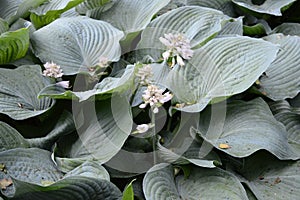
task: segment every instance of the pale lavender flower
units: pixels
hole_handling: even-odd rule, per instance
[[[148,124],[140,124],[142,125],[138,125],[136,129],[138,133],[144,133],[148,131],[150,127]]]
[[[57,82],[56,85],[67,89],[68,87],[69,89],[69,81],[59,81],[61,82]]]
[[[144,103],[139,106],[140,108],[144,108],[149,104],[151,108],[154,113],[158,113],[159,109],[158,108],[162,106],[165,102],[167,102],[172,99],[173,95],[168,92],[167,92],[163,94],[164,90],[158,88],[157,86],[153,85],[149,85],[142,96]]]
[[[52,62],[51,63],[47,62],[44,64],[45,70],[43,71],[43,75],[46,76],[54,78],[61,78],[63,75],[62,68],[61,70],[60,66]]]
[[[109,61],[107,57],[101,56],[99,59],[99,61],[97,65],[101,66],[100,67],[100,68],[104,68],[108,67],[109,63]]]
[[[151,83],[151,79],[153,76],[152,67],[149,65],[144,65],[143,67],[139,68],[137,73],[136,76],[139,77],[140,81],[141,84],[143,85],[147,85]]]
[[[185,64],[183,60],[184,59],[188,60],[192,58],[193,54],[193,50],[191,49],[190,40],[184,37],[184,35],[180,33],[176,34],[168,33],[169,34],[164,34],[164,37],[160,37],[159,39],[168,49],[167,51],[162,54],[164,59],[164,60],[168,60],[171,56],[172,58],[172,63],[171,67],[175,66],[175,60],[180,66],[184,66]]]

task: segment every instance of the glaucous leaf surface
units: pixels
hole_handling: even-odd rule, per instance
[[[125,35],[143,30],[150,22],[153,16],[162,8],[168,4],[171,0],[154,0],[150,1],[146,0],[120,0],[116,1],[112,8],[102,13],[98,16],[97,12],[92,14],[91,12],[90,17],[102,20],[110,23],[114,26],[123,31],[124,31]]]
[[[31,14],[30,15],[30,19],[31,21],[37,29],[50,23],[56,19],[59,18],[62,13],[70,9],[83,2],[83,0],[53,0],[46,2],[38,7],[30,10]]]
[[[0,35],[0,64],[10,63],[8,62],[14,61],[25,56],[27,51],[29,47],[29,31],[27,28],[23,28],[18,30],[14,31],[5,32]]]
[[[67,91],[63,88],[58,86],[55,84],[46,87],[39,93],[39,97],[46,97],[44,96],[50,97],[56,99],[75,99],[79,100],[79,102],[87,100],[92,97],[97,95],[96,99],[101,99],[101,95],[103,99],[107,98],[107,95],[111,95],[124,92],[129,89],[130,89],[135,86],[134,85],[134,78],[135,66],[133,65],[128,65],[121,77],[107,77],[105,78],[100,82],[95,85],[93,89],[80,92],[75,92],[68,90]]]
[[[300,91],[300,36],[285,36],[281,34],[275,34],[265,37],[264,39],[275,44],[280,46],[280,49],[276,58],[272,63],[268,69],[266,70],[264,75],[260,77],[260,84],[261,88],[259,90],[265,94],[265,95],[273,100],[282,100],[295,97]]]
[[[281,160],[297,160],[300,156],[297,152],[288,142],[288,137],[284,126],[274,118],[268,106],[261,97],[248,102],[236,101],[227,104],[226,117],[225,121],[221,120],[213,122],[217,128],[223,125],[223,129],[218,131],[213,128],[209,130],[210,116],[209,109],[203,114],[199,124],[200,129],[199,133],[206,141],[210,143],[216,148],[232,156],[241,158],[242,157],[246,157],[259,150],[267,150]],[[222,144],[228,145],[228,148],[223,148]],[[224,109],[222,106],[220,109]]]
[[[248,199],[245,191],[243,187],[237,178],[232,174],[218,168],[213,169],[199,168],[193,167],[190,172],[190,174],[187,178],[180,174],[174,178],[173,170],[173,166],[162,163],[155,166],[148,171],[145,176],[143,182],[143,187],[144,193],[146,200],[159,199],[189,199],[193,200],[200,199],[210,199],[214,200],[221,199],[241,199],[246,200]]]
[[[287,136],[289,144],[294,147],[298,153],[299,156],[300,154],[300,109],[295,108],[290,106],[290,104],[286,101],[285,100],[276,102],[270,104],[270,107],[273,113],[275,118],[280,122],[285,125],[287,132]]]
[[[65,75],[73,75],[82,72],[89,72],[89,68],[97,65],[101,56],[106,58],[110,61],[118,61],[121,54],[121,50],[119,40],[123,37],[123,33],[108,23],[88,18],[89,17],[73,17],[71,18],[62,18],[58,19],[46,26],[34,32],[31,38],[35,55],[41,59],[44,63],[52,61],[61,66]]]
[[[281,33],[285,35],[295,35],[300,36],[300,24],[298,23],[284,23],[276,27],[272,30],[272,33]]]
[[[42,199],[47,200],[62,200],[60,199],[69,200],[77,199],[80,200],[90,200],[99,199],[116,200],[121,198],[122,194],[120,190],[112,183],[106,180],[89,177],[81,176],[73,176],[66,178],[62,179],[48,186],[41,186],[17,180],[14,180],[14,184],[17,189],[13,199],[20,200],[38,200]]]
[[[1,18],[0,19],[0,35],[5,32],[8,31],[9,27],[8,23],[4,20]]]
[[[4,19],[9,22],[9,24],[13,23],[15,21],[20,18],[26,18],[29,14],[29,10],[37,7],[43,3],[47,1],[45,0],[1,0],[0,5],[0,17]]]
[[[116,95],[109,99],[95,102],[89,101],[73,105],[75,113],[78,113],[74,117],[77,130],[79,137],[74,143],[69,144],[65,144],[67,149],[65,153],[67,157],[74,158],[95,159],[100,163],[104,163],[111,159],[121,148],[131,132],[133,122],[131,115],[130,106],[128,102],[125,98]]]
[[[278,47],[268,42],[262,41],[264,40],[239,36],[234,37],[229,37],[215,38],[199,49],[195,50],[193,58],[188,61],[185,66],[181,67],[177,65],[172,69],[167,78],[167,87],[173,92],[180,104],[176,109],[188,112],[198,112],[204,109],[210,101],[215,98],[222,97],[231,96],[242,92],[249,88],[270,65],[276,57]]]
[[[23,137],[19,132],[9,125],[7,123],[0,121],[0,152],[11,149],[18,148],[26,148],[30,146],[28,142]]]
[[[44,98],[38,99],[37,97],[39,92],[46,86],[50,84],[48,80],[43,77],[41,73],[41,69],[39,65],[25,65],[15,69],[0,69],[0,83],[1,81],[0,90],[0,113],[3,113],[16,120],[21,120],[37,116],[44,113],[52,107],[54,103],[53,99],[48,98]]]
[[[276,16],[280,16],[282,15],[281,10],[284,7],[296,1],[297,0],[279,0],[281,1],[273,0],[267,0],[263,1],[263,3],[259,5],[252,2],[254,1],[251,0],[233,0],[231,1],[238,5],[245,8],[255,12],[266,14],[274,15]]]
[[[219,32],[222,28],[222,23],[225,23],[225,21],[231,19],[225,15],[221,12],[213,9],[196,6],[186,6],[175,9],[160,16],[153,20],[146,28],[142,33],[141,37],[141,41],[138,43],[137,50],[149,49],[153,50],[150,52],[146,52],[155,60],[161,58],[161,51],[166,48],[164,46],[160,41],[159,38],[164,36],[164,34],[173,33],[182,33],[185,37],[191,41],[191,46],[194,47],[198,45],[212,37]]]
[[[245,183],[250,189],[256,197],[258,199],[274,200],[289,199],[297,199],[300,192],[299,162],[300,161],[280,161],[264,151],[259,154],[251,157],[244,160],[244,165],[242,169],[236,170],[242,175],[241,182]]]

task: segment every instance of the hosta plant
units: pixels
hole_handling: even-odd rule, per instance
[[[0,199],[38,200],[43,199],[71,200],[76,199],[106,200],[115,199],[131,200],[135,199],[158,200],[171,199],[186,200],[203,199],[207,200],[222,199],[262,200],[269,199],[298,199],[300,194],[300,84],[300,2],[295,0],[119,0],[1,0],[0,6]]]

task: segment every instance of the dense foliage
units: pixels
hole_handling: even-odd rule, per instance
[[[300,28],[300,2],[295,0],[84,0],[0,0],[0,199],[26,199],[30,200],[117,199],[129,200],[136,199],[156,200],[173,199],[191,200],[236,199],[251,200],[298,199],[300,194]]]

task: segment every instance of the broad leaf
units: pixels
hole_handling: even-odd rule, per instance
[[[30,19],[31,21],[37,29],[50,23],[56,19],[59,18],[62,13],[74,7],[84,1],[82,0],[66,0],[60,1],[62,0],[51,0],[40,6],[34,9],[29,10],[31,11]]]
[[[60,145],[70,146],[66,147],[66,155],[71,158],[80,158],[89,159],[94,158],[100,163],[104,163],[111,159],[121,148],[131,132],[132,124],[132,118],[130,110],[130,105],[124,97],[114,96],[112,98],[104,101],[90,102],[89,101],[82,103],[73,105],[74,111],[76,113],[75,120],[79,137],[74,143],[69,144],[65,143]]]
[[[225,15],[221,12],[213,9],[196,6],[186,6],[175,9],[160,16],[151,22],[143,32],[142,31],[141,40],[137,47],[138,50],[149,49],[153,50],[150,52],[146,52],[145,55],[149,55],[155,60],[161,58],[161,54],[163,49],[165,49],[164,45],[159,41],[159,37],[164,37],[164,34],[171,33],[183,33],[187,39],[191,40],[191,46],[194,47],[204,42],[219,32],[222,28],[222,23],[225,23],[225,21],[231,19]]]
[[[185,178],[183,175],[179,175],[174,179],[173,168],[169,165],[163,164],[159,164],[150,169],[146,174],[144,178],[143,184],[143,188],[146,199],[189,199],[193,200],[200,199],[241,199],[246,200],[248,199],[245,191],[243,187],[237,178],[230,173],[223,170],[217,168],[213,169],[197,168],[192,168],[189,177]]]
[[[219,120],[210,121],[210,114],[208,108],[201,116],[199,125],[200,129],[199,133],[206,141],[210,143],[216,148],[234,157],[246,157],[259,150],[267,150],[277,157],[282,160],[287,160],[291,159],[295,160],[300,158],[300,156],[292,146],[288,142],[287,133],[284,126],[274,118],[267,104],[260,97],[249,102],[237,101],[232,102],[227,105],[226,117],[225,121]],[[213,128],[208,128],[210,123],[213,123],[215,127],[223,127],[223,129],[218,131]],[[220,109],[224,109],[221,106]]]
[[[97,162],[93,161],[87,161],[82,164],[66,174],[64,177],[64,178],[68,177],[77,176],[82,176],[86,177],[93,178],[101,179],[109,181],[110,180],[110,176],[106,169]]]
[[[0,35],[0,64],[5,64],[23,57],[26,53],[28,49],[29,45],[29,31],[26,27],[15,31],[7,32],[6,32]]]
[[[272,33],[281,33],[285,35],[295,35],[300,36],[300,24],[298,23],[283,23],[272,30]]]
[[[237,171],[244,176],[240,180],[247,185],[258,199],[270,200],[293,199],[297,199],[300,192],[299,161],[295,162],[287,161],[280,161],[269,155],[264,152],[262,153],[251,157],[245,160],[244,159],[243,168]]]
[[[59,138],[72,132],[75,131],[75,125],[73,119],[73,115],[69,112],[65,110],[63,112],[58,118],[57,122],[50,132],[45,136],[40,138],[36,138],[26,139],[29,143],[31,147],[36,147],[44,149],[50,150],[55,143]]]
[[[17,189],[15,195],[13,199],[24,200],[41,200],[39,199],[48,200],[62,200],[60,199],[69,200],[79,199],[86,200],[102,199],[113,200],[120,199],[122,196],[122,194],[118,188],[112,183],[106,180],[89,177],[79,176],[74,176],[65,178],[51,185],[45,187],[45,186],[34,185],[29,183],[17,180],[14,180],[14,184]]]
[[[29,11],[30,9],[38,7],[41,4],[47,0],[1,0],[0,5],[1,10],[0,15],[0,17],[8,21],[9,23],[10,24],[17,20],[17,19],[22,17],[25,18],[29,15]]]
[[[295,108],[291,107],[287,101],[279,101],[271,104],[270,107],[274,115],[274,116],[277,120],[285,125],[287,132],[287,136],[289,144],[294,147],[298,153],[299,156],[300,154],[300,109]]]
[[[234,3],[240,6],[255,12],[260,13],[268,14],[278,16],[282,16],[281,9],[290,4],[296,1],[297,0],[279,0],[281,1],[273,0],[266,0],[260,5],[255,4],[252,0],[232,0]]]
[[[222,11],[225,14],[233,17],[236,15],[235,13],[233,4],[231,0],[186,0],[188,6],[189,5],[193,5],[207,7]]]
[[[260,91],[264,94],[270,98],[274,100],[282,100],[288,98],[292,98],[296,96],[300,91],[300,36],[285,36],[281,34],[266,36],[264,39],[275,44],[280,45],[280,50],[277,57],[266,71],[264,75],[260,78]]]
[[[190,142],[188,138],[185,138],[185,140],[181,146],[168,148],[165,147],[160,144],[158,144],[158,150],[159,155],[164,161],[165,162],[177,164],[187,164],[191,163],[193,164],[201,167],[212,168],[217,167],[214,165],[214,161],[220,161],[216,153],[211,151],[209,155],[203,156],[202,157],[200,149],[201,147],[198,143],[191,141]]]
[[[187,112],[198,112],[204,109],[209,102],[215,98],[229,96],[240,93],[248,89],[269,66],[276,57],[278,49],[275,45],[260,39],[256,39],[240,36],[235,37],[227,37],[217,38],[210,41],[205,45],[199,49],[195,50],[193,58],[183,67],[176,65],[173,70],[169,73],[167,80],[167,84],[178,100],[181,105],[175,109]]]
[[[111,0],[86,0],[77,6],[76,7],[76,11],[81,14],[87,14],[89,12],[93,11],[97,11],[99,9],[104,9],[100,11],[105,11],[107,9],[111,8],[113,6],[115,2]]]
[[[0,121],[0,152],[10,149],[19,148],[26,148],[30,146],[28,141],[26,141],[20,133],[12,127],[7,124],[4,122]]]
[[[110,61],[118,61],[121,54],[121,49],[118,41],[123,37],[123,33],[106,22],[95,20],[85,17],[74,17],[72,18],[61,18],[44,27],[33,33],[32,38],[32,42],[35,54],[44,62],[48,62],[52,61],[61,66],[65,75],[71,75],[80,72],[88,72],[90,67],[97,65],[101,56],[106,58]]]
[[[21,120],[40,115],[50,109],[54,103],[54,101],[48,98],[44,98],[40,99],[37,98],[38,93],[47,85],[49,84],[41,74],[41,70],[39,65],[25,65],[13,70],[9,69],[0,69],[0,80],[1,84],[0,89],[0,113],[6,114],[12,118],[17,120]]]
[[[9,150],[0,152],[0,161],[5,167],[7,173],[0,171],[0,178],[8,176],[19,180],[36,184],[41,185],[46,181],[50,182],[54,182],[60,179],[64,175],[57,170],[55,165],[52,161],[50,155],[51,157],[51,152],[44,150],[36,148],[17,148]]]
[[[81,92],[75,92],[68,90],[67,91],[63,88],[56,85],[56,84],[45,87],[39,94],[39,97],[45,97],[45,96],[57,99],[76,99],[80,101],[84,101],[94,96],[98,96],[95,98],[99,99],[103,98],[107,98],[107,95],[111,95],[113,94],[125,92],[127,90],[132,88],[133,86],[135,66],[133,65],[129,65],[125,70],[125,71],[121,77],[107,77],[103,79],[100,83],[96,84],[92,90],[89,90]]]
[[[9,27],[8,23],[4,20],[1,18],[0,19],[0,35],[5,32],[8,31]]]
[[[240,18],[230,20],[229,22],[225,24],[221,31],[219,32],[218,36],[224,36],[228,35],[226,36],[235,35],[241,35],[242,37],[243,33],[243,19],[242,17],[238,17]]]
[[[91,12],[90,17],[106,21],[110,23],[119,29],[125,32],[125,34],[133,33],[138,32],[142,30],[147,26],[154,15],[162,8],[168,4],[170,0],[154,0],[150,1],[146,0],[120,0],[116,1],[112,8],[105,12],[100,14],[100,16],[97,16],[97,12],[92,14]]]

